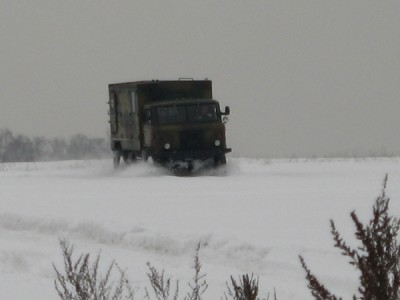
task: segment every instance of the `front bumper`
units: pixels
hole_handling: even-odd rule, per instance
[[[217,149],[195,150],[184,150],[186,151],[178,150],[168,150],[160,152],[155,155],[158,159],[165,161],[184,161],[201,160],[205,160],[223,155],[232,151],[232,148],[215,148]]]

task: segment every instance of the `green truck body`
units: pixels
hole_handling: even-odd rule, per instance
[[[230,111],[228,106],[222,113],[218,102],[212,98],[212,82],[208,80],[189,80],[157,81],[156,80],[109,84],[109,106],[111,141],[111,148],[114,154],[114,166],[119,167],[121,158],[127,163],[140,159],[147,160],[150,156],[156,163],[176,166],[184,162],[190,170],[194,161],[210,161],[216,166],[226,164],[226,154],[232,150],[226,147],[225,124]]]

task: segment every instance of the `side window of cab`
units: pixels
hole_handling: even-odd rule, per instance
[[[150,109],[145,109],[144,114],[144,122],[148,124],[151,124],[151,113]]]

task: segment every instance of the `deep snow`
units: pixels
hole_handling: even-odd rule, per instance
[[[58,238],[66,238],[75,245],[76,254],[89,251],[95,256],[101,248],[102,262],[106,268],[113,258],[125,269],[134,286],[141,286],[136,299],[143,299],[143,287],[148,285],[146,277],[146,262],[150,262],[160,270],[165,269],[166,274],[180,280],[182,297],[193,274],[193,259],[197,243],[201,240],[200,258],[209,287],[205,295],[205,299],[220,299],[226,290],[225,284],[232,274],[235,278],[244,273],[254,273],[260,276],[261,298],[276,288],[278,299],[311,299],[298,258],[299,253],[304,256],[309,266],[332,291],[347,299],[356,292],[357,274],[333,246],[328,222],[333,217],[339,230],[350,243],[355,243],[352,234],[354,228],[348,214],[355,209],[363,221],[369,220],[375,198],[380,194],[384,174],[389,173],[387,193],[391,198],[390,212],[400,216],[400,158],[361,159],[267,160],[233,158],[228,161],[227,172],[204,172],[195,176],[176,176],[149,164],[140,163],[118,171],[113,170],[111,161],[76,161],[37,163],[0,164],[0,298],[17,300],[34,299],[48,300],[57,298],[53,283],[56,274],[52,268],[53,261],[62,270],[62,259]]]

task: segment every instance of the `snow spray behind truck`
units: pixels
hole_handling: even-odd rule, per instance
[[[111,147],[114,157],[114,167],[118,168],[121,158],[127,163],[141,159],[146,161],[150,156],[155,163],[175,168],[182,167],[191,170],[195,161],[210,162],[215,166],[226,165],[226,154],[232,150],[226,147],[225,126],[230,110],[227,105],[222,113],[218,102],[212,98],[212,82],[208,80],[186,80],[162,81],[156,80],[109,84],[109,109],[111,136]]]

